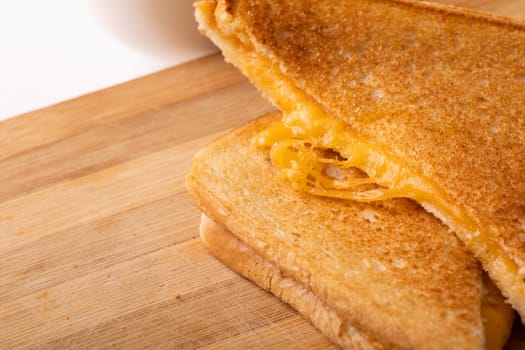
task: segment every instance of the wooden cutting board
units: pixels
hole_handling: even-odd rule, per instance
[[[227,130],[273,109],[235,69],[224,63],[221,56],[215,55],[5,121],[0,123],[0,349],[23,348],[150,348],[159,349],[214,348],[331,348],[330,342],[286,305],[226,268],[206,252],[198,240],[199,213],[191,204],[184,188],[184,177],[190,166],[191,156],[202,146]],[[525,18],[525,1],[445,1],[518,17]]]

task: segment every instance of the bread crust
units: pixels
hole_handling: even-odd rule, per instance
[[[250,145],[254,135],[279,118],[278,113],[254,121],[236,130],[204,148],[194,158],[192,169],[187,178],[187,188],[193,199],[203,212],[226,228],[264,259],[274,265],[286,276],[291,277],[313,293],[343,319],[344,324],[351,325],[362,334],[373,334],[384,347],[392,349],[439,349],[447,347],[458,349],[483,348],[484,340],[480,309],[482,292],[481,269],[475,260],[453,234],[442,224],[412,201],[399,199],[370,204],[352,202],[311,196],[293,190],[271,165],[264,151],[255,149]]]
[[[230,0],[214,1],[222,11],[216,14],[221,28],[252,45],[278,65],[294,85],[304,91],[331,114],[349,123],[359,136],[403,160],[409,168],[434,180],[447,196],[488,229],[517,266],[516,276],[504,275],[496,264],[490,263],[483,250],[473,250],[520,314],[525,315],[525,296],[516,281],[525,279],[525,116],[523,109],[525,97],[525,24],[519,21],[448,6],[404,0],[362,0],[343,2],[327,1]],[[446,217],[440,217],[459,233],[459,228]]]
[[[280,270],[263,258],[229,231],[215,222],[204,214],[201,217],[200,230],[200,236],[203,243],[210,252],[230,268],[252,281],[264,289],[272,293],[284,302],[289,304],[333,342],[346,349],[364,350],[385,349],[380,344],[350,325],[346,324],[342,318],[306,287],[292,278],[282,274]]]

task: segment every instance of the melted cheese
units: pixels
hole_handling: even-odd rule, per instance
[[[511,332],[515,314],[513,310],[507,305],[506,305],[500,292],[487,275],[483,273],[483,280],[485,292],[482,299],[481,315],[483,319],[485,338],[485,349],[490,350],[495,350],[502,349],[509,337]]]
[[[463,242],[474,252],[482,250],[487,254],[486,264],[495,263],[496,259],[509,272],[517,276],[517,265],[508,257],[499,243],[490,233],[486,226],[468,215],[464,209],[456,205],[433,180],[410,169],[399,159],[356,135],[346,123],[328,114],[318,104],[292,84],[275,64],[263,55],[258,54],[249,42],[242,42],[235,37],[222,33],[222,50],[244,74],[283,111],[283,119],[262,132],[254,139],[254,146],[270,148],[271,161],[290,182],[294,188],[316,195],[363,201],[367,202],[396,197],[410,198],[432,208],[458,228],[456,232],[463,235]],[[498,290],[489,287],[482,301],[481,309],[487,349],[501,349],[508,336],[514,313],[504,302]],[[357,168],[366,173],[367,177],[345,178],[332,177],[326,170],[329,165],[344,169]],[[212,5],[208,3],[199,3],[203,12],[213,11]],[[525,295],[525,284],[517,277],[517,285],[521,285],[520,291]],[[337,157],[326,157],[324,151],[336,152]],[[374,185],[372,189],[360,190],[361,185]],[[221,32],[221,28],[216,28],[216,32]]]

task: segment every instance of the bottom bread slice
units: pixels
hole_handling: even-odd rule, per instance
[[[285,275],[274,265],[266,260],[256,252],[241,241],[228,230],[221,226],[204,214],[201,215],[200,236],[204,244],[211,253],[233,270],[247,278],[266,290],[272,293],[283,301],[289,304],[333,342],[344,348],[355,349],[383,349],[384,347],[356,328],[346,324],[341,317],[317,296],[303,285],[294,279]]]

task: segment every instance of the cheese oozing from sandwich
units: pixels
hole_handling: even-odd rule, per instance
[[[254,146],[269,148],[272,163],[294,188],[316,195],[367,202],[399,197],[413,199],[432,211],[463,237],[463,241],[471,251],[485,250],[489,259],[484,264],[499,264],[512,275],[517,276],[518,266],[506,253],[501,245],[491,234],[487,225],[477,221],[462,208],[454,203],[432,179],[416,172],[406,166],[402,160],[359,137],[347,123],[330,115],[310,97],[291,83],[279,67],[263,54],[259,54],[250,42],[229,34],[227,30],[222,31],[218,23],[207,23],[216,27],[215,33],[220,33],[223,53],[269,98],[284,112],[282,120],[260,133],[254,140]],[[484,318],[484,329],[487,349],[501,349],[508,336],[514,316],[513,311],[505,304],[496,288],[485,287],[487,291],[481,306],[481,312]],[[213,18],[215,9],[210,3],[200,2],[200,11],[209,13],[207,18]],[[359,169],[366,176],[352,177],[344,176],[344,169]],[[525,282],[517,277],[514,284],[525,297]],[[220,8],[216,13],[221,14]]]

